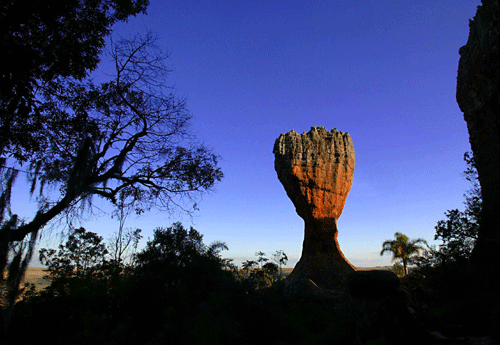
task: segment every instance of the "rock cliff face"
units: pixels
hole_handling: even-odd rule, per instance
[[[337,220],[341,214],[348,194],[352,185],[354,169],[354,148],[349,134],[332,129],[329,133],[324,127],[312,127],[308,133],[299,134],[293,131],[282,135],[276,140],[273,152],[275,156],[275,168],[278,178],[283,185],[288,196],[292,201],[299,216],[304,219],[305,224],[303,248],[301,258],[294,270],[287,278],[287,286],[307,286],[330,291],[338,291],[346,289],[347,275],[356,269],[346,260],[339,247],[337,240]]]
[[[484,265],[489,266],[494,265],[492,259],[497,256],[497,252],[500,245],[500,0],[483,0],[474,19],[470,21],[470,31],[467,44],[460,49],[460,57],[457,82],[457,101],[467,123],[471,145],[481,186],[483,201],[483,211],[479,236],[477,243],[474,249],[473,256],[478,262],[480,266]]]

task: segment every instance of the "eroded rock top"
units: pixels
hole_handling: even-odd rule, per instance
[[[296,208],[298,214],[303,218],[338,218],[342,212],[346,198],[351,188],[354,170],[354,148],[350,135],[335,129],[328,131],[323,127],[312,127],[310,131],[299,134],[293,130],[279,136],[275,143],[273,151],[275,155],[275,167],[279,179]]]

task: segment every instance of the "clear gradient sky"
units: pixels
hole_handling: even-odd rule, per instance
[[[153,212],[140,218],[130,217],[126,227],[142,227],[146,241],[156,226],[167,226],[179,219],[187,226],[192,225],[203,234],[206,244],[216,240],[225,241],[230,249],[224,256],[234,258],[237,265],[260,250],[270,255],[280,248],[287,253],[293,265],[300,258],[304,226],[278,179],[274,169],[273,143],[278,136],[293,129],[301,134],[315,125],[350,133],[356,150],[354,182],[338,224],[340,246],[346,257],[356,266],[391,265],[391,256],[380,257],[381,244],[399,230],[412,238],[421,237],[431,241],[434,235],[434,227],[448,209],[463,208],[464,193],[470,186],[461,173],[466,169],[462,154],[470,149],[466,124],[455,100],[456,79],[459,58],[458,49],[467,42],[469,19],[473,18],[480,0],[432,0],[404,1],[386,0],[336,1],[260,0],[168,1],[152,0],[148,12],[116,27],[113,36],[125,36],[152,30],[159,38],[159,45],[171,55],[166,65],[173,69],[170,80],[178,95],[187,97],[187,105],[193,115],[192,128],[198,139],[222,157],[220,164],[225,176],[214,192],[204,197],[194,218],[164,215]],[[106,238],[118,227],[118,221],[102,216],[82,225]]]

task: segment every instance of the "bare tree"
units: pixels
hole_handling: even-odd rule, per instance
[[[0,273],[9,266],[9,274],[0,281],[2,285],[7,284],[14,297],[18,285],[32,256],[39,231],[50,222],[64,215],[71,216],[94,210],[93,197],[100,197],[117,206],[118,200],[138,214],[154,208],[169,212],[179,207],[188,212],[196,207],[197,195],[208,191],[224,176],[217,164],[217,156],[204,146],[196,143],[189,133],[189,122],[191,118],[184,99],[177,98],[165,83],[168,71],[164,64],[165,55],[156,47],[154,38],[149,35],[128,40],[121,40],[113,46],[111,55],[114,61],[115,77],[96,86],[90,79],[82,80],[59,77],[39,85],[40,103],[36,110],[44,121],[44,139],[27,161],[31,192],[37,195],[39,209],[32,219],[20,221],[17,215],[10,212],[10,199],[12,186],[21,167],[0,156],[0,173],[3,178],[0,187]],[[2,313],[3,323],[8,324],[9,315]]]
[[[137,229],[133,230],[129,228],[125,228],[125,220],[132,211],[130,207],[127,208],[124,203],[123,196],[120,196],[116,209],[113,216],[118,217],[119,226],[117,231],[111,237],[108,243],[108,251],[112,258],[113,262],[120,265],[132,255],[137,248],[139,242],[142,237],[141,233],[142,229]]]
[[[189,201],[196,207],[195,196],[208,190],[223,177],[217,165],[217,157],[206,148],[194,142],[188,132],[190,116],[183,99],[178,99],[164,83],[168,72],[163,63],[165,58],[154,44],[154,38],[150,35],[131,40],[122,40],[115,45],[112,51],[116,74],[113,80],[97,85],[90,82],[67,81],[64,86],[46,85],[50,90],[41,111],[51,112],[53,119],[62,118],[69,128],[62,136],[52,132],[50,143],[44,152],[39,152],[31,162],[30,168],[33,192],[38,186],[40,207],[34,218],[10,231],[8,241],[20,241],[28,234],[37,231],[61,213],[75,210],[78,205],[88,209],[93,206],[92,197],[97,196],[105,199],[116,205],[119,197],[125,207],[133,208],[138,215],[154,207],[166,211],[183,206],[180,201]],[[57,200],[52,200],[44,193],[46,185],[59,186],[60,196]]]

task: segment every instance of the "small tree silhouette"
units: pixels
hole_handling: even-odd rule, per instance
[[[279,267],[279,276],[281,279],[282,275],[282,266],[286,266],[287,262],[288,262],[288,258],[286,254],[283,250],[279,250],[274,253],[273,256],[273,260]]]
[[[108,253],[102,237],[81,227],[72,231],[65,243],[59,245],[58,250],[43,248],[39,250],[39,258],[41,263],[47,266],[49,273],[51,283],[47,290],[49,292],[56,295],[68,295],[77,293],[90,294],[87,288],[97,288],[96,282],[96,278],[100,278],[105,274],[103,269],[107,263],[106,256]]]
[[[418,255],[422,251],[426,249],[419,244],[428,244],[424,239],[419,238],[417,239],[411,240],[405,235],[399,232],[395,232],[395,240],[388,240],[384,242],[382,246],[383,248],[380,254],[381,256],[387,252],[392,253],[394,260],[398,259],[402,261],[405,275],[408,274],[408,264],[412,262],[412,257]]]

